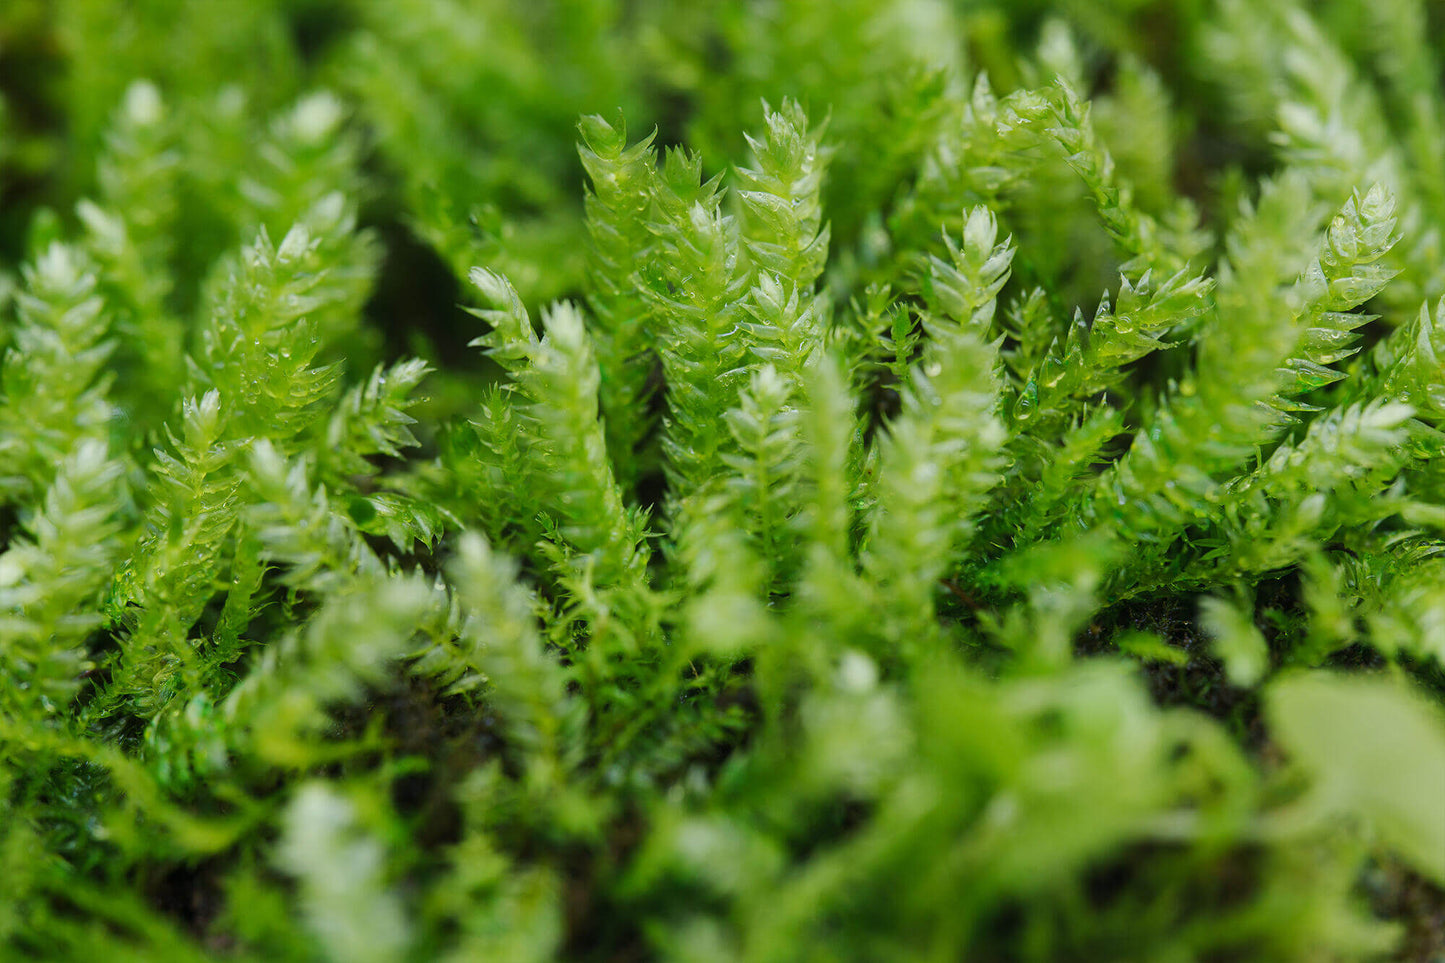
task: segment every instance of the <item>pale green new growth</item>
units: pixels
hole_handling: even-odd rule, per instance
[[[539,339],[515,291],[504,279],[478,268],[470,277],[488,301],[500,306],[477,314],[494,325],[494,332],[472,343],[489,346],[489,353],[514,375],[516,391],[529,402],[521,411],[518,434],[502,443],[526,448],[529,458],[529,485],[539,485],[544,477],[555,489],[538,508],[553,519],[562,536],[604,583],[639,578],[648,560],[642,541],[642,515],[625,507],[622,492],[613,475],[598,411],[599,369],[579,311],[572,304],[560,303],[543,317],[545,335]],[[507,497],[509,491],[497,490],[495,497]]]
[[[996,222],[985,209],[976,209],[968,219],[961,250],[954,250],[954,303],[936,295],[934,311],[923,315],[923,326],[931,337],[910,373],[900,416],[888,425],[888,438],[879,446],[881,480],[863,560],[864,569],[895,597],[890,614],[901,621],[901,635],[924,631],[933,620],[931,596],[970,517],[984,506],[983,496],[999,481],[997,453],[1006,436],[995,412],[998,402],[995,346],[984,339],[995,295],[1006,277],[1010,255],[1007,241],[996,246]]]
[[[77,438],[104,438],[111,409],[105,398],[111,379],[104,373],[106,362],[116,344],[107,337],[109,324],[104,301],[95,291],[96,281],[77,249],[55,242],[22,271],[23,287],[15,294],[18,325],[0,373],[5,403],[0,413],[0,484],[10,493],[32,503],[48,487],[59,461],[66,456]]]
[[[117,550],[120,527],[115,518],[114,498],[125,465],[109,457],[103,441],[85,440],[61,464],[36,513],[0,556],[0,667],[8,681],[0,707],[4,716],[18,718],[37,712],[42,717],[61,714],[79,689],[81,673],[88,667],[84,644],[90,633],[104,624],[95,604],[108,581]]]

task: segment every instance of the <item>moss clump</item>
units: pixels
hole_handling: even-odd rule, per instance
[[[1090,7],[918,1],[710,4],[423,0],[11,1],[0,13],[0,959],[274,960],[1426,960],[1440,951],[1445,878],[1445,334],[1445,134],[1438,17],[1422,3],[1109,3]]]

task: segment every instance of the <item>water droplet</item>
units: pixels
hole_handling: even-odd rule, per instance
[[[1014,406],[1013,417],[1016,423],[1024,423],[1030,420],[1035,413],[1038,401],[1038,386],[1032,380],[1022,391]]]
[[[1062,360],[1055,356],[1050,356],[1043,361],[1042,371],[1039,377],[1039,381],[1045,388],[1050,389],[1056,388],[1063,379],[1067,369]]]

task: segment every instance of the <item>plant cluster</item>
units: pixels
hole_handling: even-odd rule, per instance
[[[1043,6],[917,0],[676,5],[647,1],[213,0],[11,0],[0,12],[0,959],[67,960],[948,960],[1424,960],[1445,951],[1445,108],[1437,16],[1422,2],[1109,2],[1059,18]]]

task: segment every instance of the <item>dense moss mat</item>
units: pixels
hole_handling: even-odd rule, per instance
[[[1014,3],[878,0],[681,5],[660,0],[6,0],[0,22],[0,958],[21,960],[1190,961],[1445,960],[1445,95],[1442,14],[1425,0]]]

